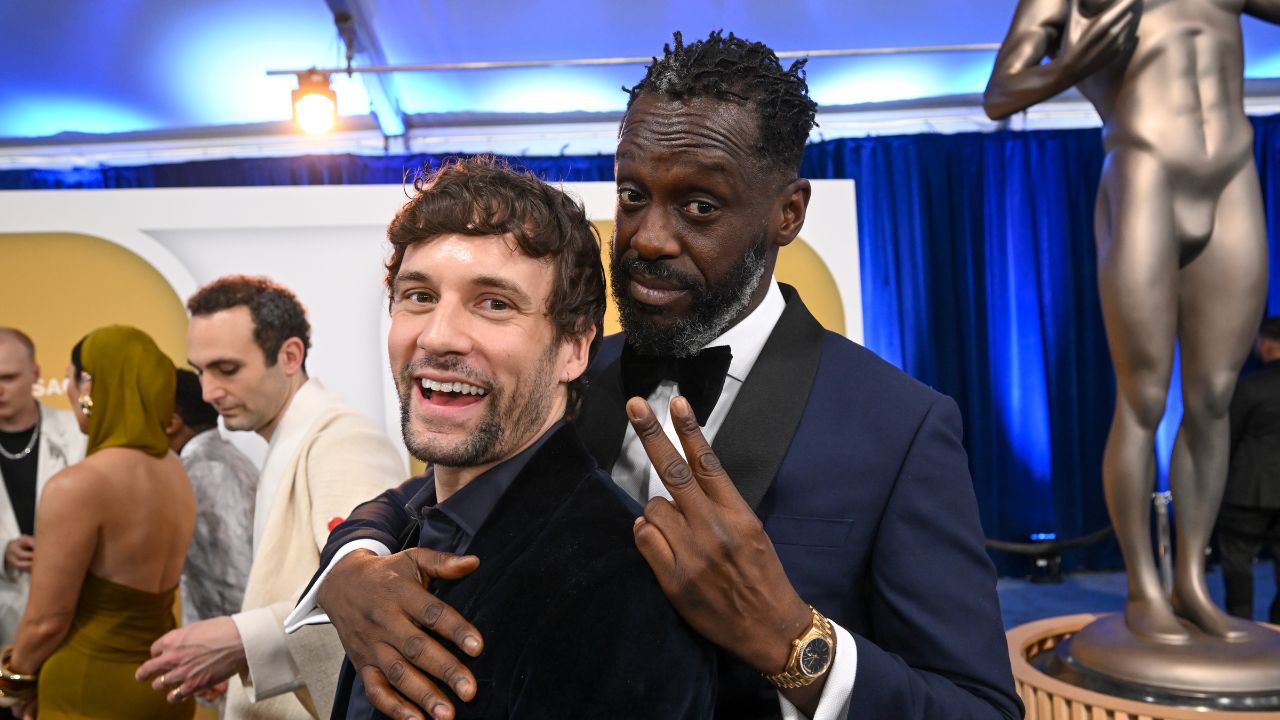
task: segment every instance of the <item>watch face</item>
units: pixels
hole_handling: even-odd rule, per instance
[[[824,638],[818,637],[808,641],[801,651],[799,662],[801,671],[808,676],[813,677],[818,675],[825,671],[831,659],[831,644]]]

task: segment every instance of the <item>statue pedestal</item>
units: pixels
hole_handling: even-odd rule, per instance
[[[1071,660],[1069,650],[1071,638],[1099,618],[1104,622],[1094,630],[1107,631],[1109,625],[1121,620],[1102,615],[1083,614],[1050,618],[1022,625],[1007,631],[1016,688],[1025,706],[1027,720],[1203,720],[1210,718],[1225,720],[1280,720],[1280,687],[1254,692],[1203,692],[1204,688],[1182,691],[1107,678]],[[1151,677],[1171,677],[1176,673],[1162,674],[1156,668],[1176,662],[1174,655],[1189,652],[1184,648],[1167,654],[1161,649],[1150,657]],[[1241,661],[1247,666],[1254,664],[1280,672],[1280,655],[1258,655],[1246,650]]]

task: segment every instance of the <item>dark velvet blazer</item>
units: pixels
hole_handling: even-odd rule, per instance
[[[477,697],[467,704],[448,692],[461,720],[471,718],[710,718],[713,713],[716,677],[714,648],[691,631],[672,609],[634,543],[632,525],[637,509],[585,451],[572,424],[567,424],[545,441],[507,490],[467,550],[482,560],[478,570],[463,579],[433,583],[432,592],[466,616],[485,638],[485,650],[478,659],[457,653],[477,679]],[[416,547],[416,525],[401,501],[397,511],[383,504],[384,522],[402,525],[403,546]],[[351,664],[344,661],[332,718],[345,720],[354,674]],[[385,496],[405,500],[423,486],[420,478]]]
[[[995,585],[995,569],[986,554],[955,402],[905,375],[864,348],[819,326],[793,289],[783,285],[787,304],[712,445],[746,500],[756,509],[796,590],[806,600],[854,635],[858,665],[848,718],[881,720],[1021,718],[1024,712],[1014,689]],[[611,467],[619,452],[627,423],[617,364],[623,341],[617,334],[604,340],[579,420],[585,443],[602,467]],[[717,717],[736,720],[780,716],[775,693],[758,674],[732,658],[721,657]],[[397,525],[358,512],[331,536],[323,562],[347,541],[362,537],[392,539]]]

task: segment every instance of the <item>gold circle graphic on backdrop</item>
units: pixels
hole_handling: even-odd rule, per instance
[[[36,346],[41,375],[36,391],[41,400],[55,407],[68,407],[65,395],[65,371],[69,363],[71,347],[89,332],[104,325],[118,324],[131,325],[146,331],[178,366],[186,365],[185,339],[187,316],[184,305],[170,283],[146,260],[117,243],[92,235],[65,233],[0,233],[0,255],[11,270],[0,287],[0,325],[17,327],[30,335]]]
[[[798,236],[792,243],[780,250],[775,270],[777,281],[796,287],[807,308],[826,329],[842,335],[846,330],[844,313],[839,290],[831,271],[812,247]],[[602,260],[606,269],[606,282],[611,284],[608,269],[610,265],[610,245],[614,224],[612,220],[592,220],[602,239]],[[618,313],[610,290],[605,319],[605,335],[621,331]]]

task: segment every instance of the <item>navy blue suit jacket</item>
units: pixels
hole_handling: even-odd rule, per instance
[[[995,587],[996,571],[986,555],[955,402],[909,377],[859,345],[821,328],[792,289],[783,285],[787,305],[712,445],[745,499],[756,509],[799,596],[855,635],[857,671],[849,718],[939,719],[1022,718],[1022,707],[1014,689]],[[603,468],[613,466],[627,425],[617,365],[624,338],[607,337],[592,368],[593,376],[578,423],[584,442]],[[756,672],[732,658],[721,657],[716,717],[740,719],[779,716],[775,693]],[[366,537],[390,540],[398,531],[371,513],[356,514],[330,537],[323,561],[349,540]]]

